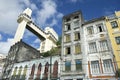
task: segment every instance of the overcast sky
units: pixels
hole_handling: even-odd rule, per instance
[[[39,27],[43,29],[47,26],[53,27],[56,32],[57,32],[59,36],[61,35],[62,25],[62,17],[67,14],[71,13],[78,10],[81,10],[85,20],[89,20],[91,19],[100,17],[105,15],[109,15],[113,13],[116,11],[120,10],[120,0],[0,0],[0,53],[7,54],[12,43],[16,30],[18,26],[17,21],[17,19],[19,15],[25,8],[29,7],[33,11],[32,15],[32,19]],[[37,37],[27,30],[26,29],[23,40],[27,43],[36,48],[40,47],[39,46],[40,41]]]

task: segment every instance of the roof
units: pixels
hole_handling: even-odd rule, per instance
[[[98,21],[105,20],[105,16],[103,16],[101,17],[92,19],[83,23],[82,25],[86,25],[90,23],[92,23]]]

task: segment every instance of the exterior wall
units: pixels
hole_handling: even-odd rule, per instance
[[[6,58],[2,56],[2,59],[0,59],[0,79],[2,79],[3,69],[4,71],[4,66]]]
[[[87,78],[92,79],[111,79],[115,77],[115,68],[116,66],[114,64],[114,58],[110,42],[108,35],[107,29],[106,28],[105,21],[103,20],[98,20],[100,21],[95,21],[84,25],[83,28],[84,33],[82,34],[84,34],[83,39],[83,43],[84,41],[83,46],[84,48],[83,49],[84,53],[83,51],[84,55],[83,53],[84,57],[83,58],[84,64],[86,64],[85,69],[86,76],[85,74],[86,80]],[[110,60],[109,59],[112,61],[111,64],[112,66],[113,64],[113,68],[111,72],[105,72],[104,62],[102,61],[106,60]],[[98,61],[99,72],[97,73],[96,74],[92,72],[92,61]],[[105,45],[103,46],[101,46],[100,41],[104,41],[102,40],[106,40],[108,45],[107,47],[109,48],[107,50],[102,50],[103,48],[105,49]],[[90,48],[90,43],[93,43],[94,42],[96,43],[96,47],[97,51],[95,52],[91,52],[94,51],[90,49],[91,47]],[[98,32],[98,27],[97,25],[99,24],[103,24],[102,28],[103,30],[104,31]],[[92,34],[88,34],[88,28],[90,27],[93,26],[93,32]],[[95,66],[94,68],[96,68]]]
[[[57,47],[55,43],[49,39],[45,39],[47,40],[42,41],[40,45],[40,53],[46,52],[51,50],[53,47]]]
[[[54,28],[46,27],[45,30],[45,32],[49,34],[50,33],[54,36],[57,41],[58,39],[58,34],[52,29]]]
[[[22,66],[21,76],[22,76],[24,71],[24,67],[27,65],[28,66],[26,74],[25,80],[29,80],[30,78],[31,70],[34,63],[35,65],[35,70],[34,74],[33,79],[36,79],[37,76],[38,66],[41,62],[42,67],[41,72],[41,76],[40,74],[39,79],[42,79],[44,76],[44,72],[46,63],[48,62],[49,63],[48,76],[48,80],[51,80],[52,79],[52,75],[51,75],[53,72],[54,63],[57,61],[58,63],[58,78],[57,76],[58,80],[60,76],[60,57],[58,56],[54,56],[52,57],[48,57],[46,58],[33,60],[19,63],[15,63],[12,69],[11,76],[11,77],[15,75],[13,75],[14,73],[15,67],[19,67],[18,68],[16,72],[16,74],[17,76],[19,72],[19,68]]]
[[[111,43],[113,51],[116,61],[117,65],[118,65],[118,69],[120,69],[120,44],[117,44],[115,38],[116,37],[120,36],[120,11],[116,12],[114,12],[116,13],[108,16],[107,15],[106,22],[107,30],[108,30]],[[116,21],[118,26],[119,27],[114,28],[113,29],[111,23],[112,21]]]
[[[45,31],[48,35],[48,37],[43,41],[41,41],[40,46],[40,53],[46,52],[51,50],[53,47],[57,47],[56,43],[58,40],[58,35],[52,28],[48,27],[47,28],[46,26]]]
[[[59,80],[75,80],[79,79],[82,80],[84,76],[84,71],[82,68],[81,70],[77,70],[76,67],[76,60],[81,60],[81,64],[83,62],[82,59],[83,59],[82,55],[82,51],[80,51],[80,52],[76,54],[75,51],[75,45],[80,45],[81,47],[81,30],[82,32],[81,27],[81,25],[83,21],[81,13],[79,11],[74,13],[73,13],[69,15],[64,16],[63,18],[63,22],[62,26],[63,24],[62,31],[62,51],[61,56],[62,54],[61,58],[62,56],[62,60],[61,64],[62,62],[61,69],[61,79]],[[66,71],[65,67],[66,65],[67,60],[68,62],[69,60],[71,64],[69,65],[71,66],[69,71]],[[75,33],[77,32],[80,34],[78,35],[79,39],[75,40]],[[70,47],[70,51],[68,53],[70,54],[66,54],[66,48],[69,47]],[[70,35],[70,40],[67,41],[66,35]],[[78,21],[78,24],[75,25],[75,22]],[[70,24],[70,30],[68,27]],[[77,16],[78,16],[78,18],[74,18]],[[68,22],[67,19],[70,19]],[[83,68],[83,64],[82,67]]]

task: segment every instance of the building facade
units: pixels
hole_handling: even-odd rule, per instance
[[[108,33],[111,43],[114,55],[116,62],[116,63],[118,66],[118,70],[119,72],[120,73],[120,11],[115,11],[115,13],[107,16],[106,19],[106,24],[108,32]],[[120,76],[120,74],[119,73],[119,76]]]
[[[83,58],[82,54],[83,56],[82,49],[82,38],[81,40],[82,36],[81,38],[82,32],[81,26],[83,22],[83,20],[82,13],[80,11],[76,11],[78,12],[75,12],[71,14],[64,16],[63,19],[62,26],[63,24],[62,29],[62,51],[61,56],[62,60],[61,65],[62,63],[61,68],[61,80],[82,80],[84,77],[84,66],[82,65],[83,63]]]
[[[101,17],[99,18],[95,18],[97,19],[90,20],[84,23],[82,27],[83,27],[83,32],[84,30],[83,36],[84,34],[83,40],[84,38],[84,44],[83,42],[84,46],[83,51],[85,52],[83,52],[84,54],[84,58],[83,58],[85,62],[86,68],[86,78],[93,79],[109,79],[114,80],[115,78],[116,68],[116,64],[113,62],[115,62],[113,52],[111,45],[111,43],[108,35],[107,28],[105,22],[105,17]]]
[[[61,56],[55,55],[57,56],[54,56],[44,57],[40,54],[48,51],[54,47],[57,47],[56,43],[58,40],[58,36],[56,32],[51,28],[46,26],[45,30],[40,29],[35,23],[33,23],[31,19],[31,15],[32,11],[31,10],[27,8],[18,18],[18,23],[19,23],[17,31],[15,35],[14,42],[9,51],[8,56],[6,59],[3,71],[3,74],[2,79],[5,80],[58,80],[116,80],[116,74],[118,71],[120,66],[119,63],[120,59],[119,57],[120,47],[119,42],[120,44],[120,18],[120,12],[115,12],[115,14],[111,16],[97,18],[85,22],[82,15],[81,11],[77,11],[70,14],[64,16],[62,22],[62,37]],[[22,39],[25,29],[27,29],[36,35],[41,41],[40,46],[40,50],[38,50],[30,46],[24,42],[23,43]]]

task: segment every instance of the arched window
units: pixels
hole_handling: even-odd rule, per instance
[[[56,60],[53,67],[53,76],[52,74],[53,78],[57,78],[58,76],[58,62]]]
[[[22,66],[20,66],[19,69],[18,73],[18,77],[16,78],[20,79],[21,78]]]
[[[15,67],[13,74],[15,77],[17,70],[18,67]]]
[[[28,69],[27,64],[24,68],[22,78],[21,80],[25,80],[27,71],[27,67]]]
[[[15,67],[13,72],[12,79],[12,80],[16,79],[16,74],[18,67]]]
[[[33,79],[35,70],[35,64],[33,64],[31,71],[31,73],[29,79]]]
[[[44,79],[48,79],[48,73],[49,67],[49,63],[47,62],[45,66],[44,73]]]
[[[41,66],[41,62],[38,67],[37,74],[37,78],[35,78],[39,80],[40,78],[42,65]]]

